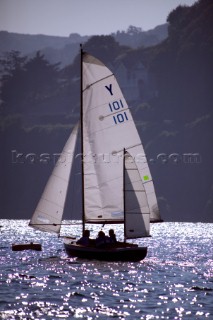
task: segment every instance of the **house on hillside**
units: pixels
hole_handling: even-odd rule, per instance
[[[115,75],[127,101],[130,103],[135,104],[139,102],[145,102],[151,97],[152,93],[151,94],[152,88],[151,90],[149,75],[146,68],[145,67],[141,62],[138,64],[131,67],[126,68],[128,67],[122,62],[120,62],[115,66],[114,71]]]

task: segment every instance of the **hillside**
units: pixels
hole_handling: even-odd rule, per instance
[[[212,132],[213,124],[212,104],[213,96],[213,62],[212,58],[213,48],[213,4],[211,0],[200,0],[191,7],[179,6],[168,15],[168,37],[158,44],[147,47],[132,47],[118,43],[113,36],[95,36],[88,39],[84,45],[85,50],[102,60],[115,74],[129,104],[143,143],[153,176],[162,217],[167,221],[195,221],[213,222],[213,176],[212,165],[213,157],[212,144],[213,136]],[[2,79],[0,137],[0,141],[3,148],[0,156],[1,164],[1,190],[0,199],[2,210],[2,217],[8,218],[17,217],[29,218],[39,197],[57,156],[62,149],[73,125],[79,117],[80,93],[80,82],[79,54],[74,58],[73,63],[62,68],[54,63],[50,63],[42,53],[33,54],[30,58],[13,52],[0,62],[4,70]],[[76,201],[68,204],[66,211],[66,218],[72,210],[76,214],[80,211],[79,202],[81,191],[79,168],[79,163],[75,163],[75,181],[70,187],[70,192],[77,191]],[[49,155],[48,161],[41,157],[44,153]]]
[[[80,43],[84,43],[91,37],[87,36],[82,36],[78,34],[72,34],[68,37],[61,37],[42,35],[35,35],[11,33],[4,31],[0,31],[0,55],[13,50],[18,51],[23,55],[33,56],[36,51],[41,51],[45,56],[49,62],[54,63],[60,62],[61,66],[62,67],[73,62],[74,58],[78,52]],[[145,47],[156,44],[163,40],[167,37],[167,24],[165,24],[148,31],[143,31],[139,28],[130,26],[127,31],[118,32],[112,35],[118,43],[135,48],[141,46]]]

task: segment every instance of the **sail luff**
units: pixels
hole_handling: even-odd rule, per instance
[[[82,185],[82,198],[81,196],[82,204],[82,236],[85,230],[85,201],[84,182],[84,138],[83,140],[84,135],[83,116],[83,53],[84,55],[83,49],[81,44],[80,47],[80,70],[81,74],[80,79],[80,119],[81,137],[81,167]]]
[[[65,145],[61,154],[45,187],[42,195],[34,213],[30,221],[29,226],[39,230],[49,232],[60,233],[61,224],[65,203],[67,195],[68,187],[71,171],[74,155],[75,148],[77,139],[78,128],[78,124],[76,124],[70,136]]]

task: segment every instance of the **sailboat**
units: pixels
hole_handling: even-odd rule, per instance
[[[124,241],[104,248],[98,248],[94,244],[87,246],[78,244],[68,237],[64,239],[64,246],[68,256],[81,258],[111,261],[139,261],[145,258],[147,254],[147,247],[141,247],[127,242],[126,240],[150,236],[150,222],[161,221],[154,186],[142,144],[129,108],[115,77],[108,67],[95,57],[85,52],[81,49],[81,104],[80,121],[81,151],[82,157],[81,166],[82,188],[82,235],[84,232],[87,224],[124,224]],[[42,231],[60,233],[65,202],[69,195],[67,193],[77,139],[79,124],[76,124],[47,183],[41,198],[31,219],[29,225]]]

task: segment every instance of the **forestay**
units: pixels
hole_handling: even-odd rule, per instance
[[[97,59],[85,53],[83,53],[83,142],[84,164],[84,192],[85,200],[84,204],[85,218],[85,222],[107,223],[120,222],[124,222],[123,189],[123,148],[127,150],[134,160],[141,176],[147,198],[151,220],[160,220],[155,192],[143,147],[130,111],[117,82],[111,71],[101,62]]]
[[[59,158],[47,183],[43,193],[35,211],[29,224],[30,226],[43,231],[59,233],[60,231],[61,224],[63,213],[67,192],[70,175],[74,156],[74,152],[77,138],[78,128],[78,124],[76,124],[69,138],[66,143],[62,152]]]

